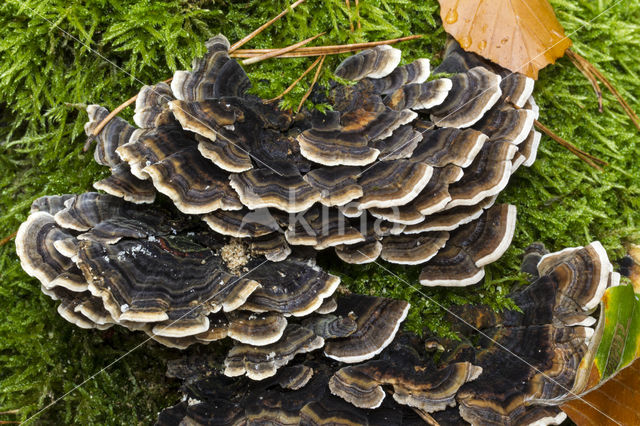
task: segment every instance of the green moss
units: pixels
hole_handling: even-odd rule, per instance
[[[91,155],[82,153],[84,115],[65,103],[100,103],[112,109],[136,93],[140,85],[167,79],[175,69],[188,67],[193,57],[203,52],[203,41],[220,31],[235,41],[281,11],[289,1],[251,2],[165,0],[161,1],[103,0],[63,1],[9,0],[0,4],[0,238],[11,234],[26,217],[31,200],[43,194],[87,191],[106,171],[93,163]],[[553,250],[600,239],[614,258],[623,254],[622,242],[639,240],[640,136],[610,94],[605,93],[604,112],[599,113],[590,84],[565,58],[542,72],[534,94],[542,109],[541,121],[564,138],[611,163],[603,173],[597,172],[546,137],[542,141],[538,162],[530,169],[519,170],[499,200],[517,205],[519,218],[514,244],[500,261],[489,267],[486,284],[457,290],[421,288],[416,292],[417,268],[389,267],[392,273],[375,266],[345,268],[325,259],[352,290],[408,299],[414,305],[406,324],[417,332],[427,327],[440,334],[450,334],[443,307],[468,303],[488,303],[497,309],[511,306],[506,295],[513,284],[523,280],[518,272],[519,254],[531,241],[540,240]],[[39,284],[21,271],[12,243],[0,248],[0,358],[0,411],[19,409],[19,414],[0,415],[0,420],[26,419],[144,341],[143,335],[116,330],[102,332],[82,330],[62,320],[55,311],[55,303],[40,293]],[[317,41],[318,45],[370,41],[424,33],[422,40],[401,43],[405,62],[419,56],[436,57],[445,40],[435,1],[386,0],[359,1],[360,30],[349,32],[349,20],[356,21],[355,7],[348,11],[343,0],[308,0],[249,44],[249,48],[282,47],[324,31],[328,32]],[[146,343],[38,416],[40,423],[124,424],[152,422],[158,410],[177,400],[176,382],[164,379],[165,360],[179,356],[177,352]],[[575,42],[575,49],[601,68],[636,110],[640,111],[640,68],[635,52],[640,51],[640,0],[631,0],[617,5],[589,24],[614,1],[553,0],[559,18]],[[314,59],[313,58],[270,60],[248,68],[256,93],[268,99],[282,92]],[[284,107],[296,107],[311,81],[311,74],[283,100]],[[320,82],[328,81],[330,72],[345,55],[327,58]],[[83,42],[127,72],[120,71],[89,51]],[[66,34],[38,15],[57,23]],[[122,117],[131,118],[130,108]]]

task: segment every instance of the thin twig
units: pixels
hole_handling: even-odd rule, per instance
[[[275,49],[270,52],[242,61],[242,65],[248,65],[256,63],[274,57],[278,57],[294,50],[307,44],[321,36],[325,34],[325,32],[321,33],[309,38],[289,46],[279,49]]]
[[[558,136],[545,126],[540,123],[539,121],[535,120],[534,122],[536,127],[559,144],[564,147],[584,161],[592,167],[600,171],[603,171],[602,167],[595,163],[603,165],[609,165],[606,161],[600,159],[580,149],[574,145]]]
[[[274,98],[270,99],[266,101],[268,103],[273,102],[281,98],[292,90],[310,71],[321,61],[322,57],[319,57],[289,86],[279,95]]]
[[[580,62],[580,63],[597,77],[617,99],[619,103],[632,121],[637,129],[640,130],[640,120],[631,107],[604,75],[592,64],[586,59],[574,51],[570,49],[566,51],[569,58],[573,58]]]
[[[20,409],[15,409],[11,410],[0,412],[0,415],[13,414],[18,414],[20,413]]]
[[[298,0],[288,7],[275,17],[258,28],[251,33],[232,45],[229,50],[230,53],[233,52],[248,42],[267,28],[297,6],[306,0]]]
[[[280,58],[319,56],[345,53],[374,47],[379,45],[390,44],[417,39],[422,37],[422,35],[412,35],[393,39],[371,42],[350,44],[306,47],[299,48],[285,54],[279,55]],[[236,58],[250,58],[280,49],[239,49],[229,56]]]
[[[357,29],[360,30],[361,28],[361,22],[359,12],[359,0],[355,0],[355,4],[357,20]]]
[[[599,83],[597,79],[593,73],[572,55],[567,55],[576,68],[582,72],[584,76],[588,79],[592,86],[596,95],[598,102],[599,112],[603,112],[603,101],[602,92],[600,88]]]
[[[302,107],[304,103],[310,95],[313,88],[319,77],[326,55],[320,58],[320,62],[317,67],[314,77],[308,90],[302,98],[296,111],[296,113],[299,112]]]
[[[17,231],[15,231],[15,232],[8,236],[0,240],[0,247],[4,246],[6,244],[14,238],[16,237],[17,233]],[[1,414],[5,414],[10,412],[2,412]]]
[[[354,28],[353,23],[351,17],[350,8],[351,8],[350,4],[350,0],[345,0],[346,7],[348,10],[349,23],[350,27],[350,32],[354,32]]]

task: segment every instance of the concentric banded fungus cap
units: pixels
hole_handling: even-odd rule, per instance
[[[132,174],[128,165],[121,160],[117,153],[117,148],[127,143],[135,133],[135,128],[120,117],[115,117],[108,122],[96,137],[97,142],[94,154],[94,159],[97,163],[111,168],[112,176],[95,183],[93,187],[135,203],[152,203],[155,198],[155,190],[150,183],[142,181]],[[93,139],[93,133],[96,128],[109,114],[108,110],[98,105],[88,105],[87,111],[90,120],[84,125],[86,135]]]
[[[362,196],[363,192],[362,188],[357,181],[360,173],[360,169],[355,167],[341,166],[335,167],[323,167],[312,170],[303,177],[307,183],[320,192],[320,197],[319,201],[323,204],[329,206],[338,206],[346,204]]]
[[[260,312],[267,311],[277,312],[295,316],[305,316],[319,308],[325,299],[333,295],[340,282],[339,277],[326,273],[316,266],[310,266],[307,262],[297,259],[289,259],[285,261],[274,263],[267,263],[245,275],[245,278],[265,283],[262,287],[256,290],[247,300],[242,309]]]
[[[50,213],[48,214],[55,215],[59,211],[65,208],[65,202],[69,199],[76,196],[73,194],[65,194],[59,195],[44,196],[37,199],[33,201],[31,205],[30,212],[32,213],[40,211]]]
[[[465,169],[465,173],[461,179],[449,187],[449,193],[452,199],[446,206],[451,208],[462,205],[468,206],[476,204],[483,199],[497,194],[505,188],[511,175],[512,160],[518,148],[510,143],[499,141],[488,141],[469,167]]]
[[[228,336],[239,342],[251,345],[262,346],[277,342],[282,336],[287,325],[287,321],[282,315],[273,313],[257,314],[239,311],[234,311],[227,314],[229,320],[228,331]]]
[[[256,169],[239,174],[235,174],[230,177],[230,185],[237,193],[243,205],[253,210],[268,207],[273,207],[291,213],[301,212],[309,208],[321,198],[320,192],[305,181],[300,174],[284,176],[280,175],[269,169]]]
[[[465,168],[471,165],[474,159],[480,151],[488,138],[485,134],[473,129],[438,128],[433,130],[424,132],[423,140],[414,151],[411,159],[414,161],[419,161],[435,167],[443,167],[450,164]]]
[[[252,211],[246,209],[235,211],[229,211],[217,210],[207,215],[203,216],[203,220],[208,224],[211,229],[220,234],[240,238],[256,238],[276,232],[281,231],[279,224],[271,214],[268,209],[260,209]]]
[[[313,246],[316,250],[320,250],[331,247],[343,244],[348,245],[355,244],[364,241],[365,238],[360,231],[350,224],[349,220],[336,208],[322,208],[319,206],[314,206],[299,217],[294,218],[289,227],[285,233],[285,237],[290,244],[295,245]]]
[[[141,88],[136,99],[135,109],[135,113],[133,117],[134,123],[141,129],[158,127],[161,122],[157,120],[163,120],[168,111],[168,104],[171,100],[175,99],[170,87],[166,83],[162,82],[151,86],[146,85]]]
[[[351,315],[356,317],[358,328],[356,332],[347,337],[328,341],[324,348],[325,355],[338,361],[350,363],[360,362],[371,358],[380,353],[384,348],[390,344],[398,330],[402,321],[406,318],[410,305],[405,301],[358,295],[343,296],[338,301],[338,308],[335,313],[336,315],[347,316]]]
[[[445,231],[452,231],[465,224],[477,219],[483,214],[484,210],[490,208],[494,203],[497,197],[493,196],[482,200],[479,204],[472,206],[462,206],[456,207],[428,216],[420,223],[408,226],[403,230],[403,234],[411,235],[412,234],[419,234],[424,232]]]
[[[289,363],[297,354],[310,352],[320,348],[324,345],[324,339],[314,334],[312,330],[300,326],[296,324],[289,324],[285,330],[284,334],[280,340],[272,344],[258,347],[249,345],[236,345],[229,352],[225,360],[225,375],[231,377],[245,375],[254,380],[261,380],[275,375],[279,368]]]
[[[375,92],[379,94],[389,94],[401,87],[408,84],[418,83],[424,83],[430,75],[430,63],[428,59],[424,58],[420,58],[406,65],[397,67],[389,74],[380,78],[369,78],[365,79],[365,84],[372,84]]]
[[[364,210],[373,207],[385,208],[403,205],[413,200],[425,187],[429,183],[434,170],[427,164],[405,160],[379,162],[364,171],[359,179],[359,183],[363,190],[363,196],[358,200],[360,209]]]
[[[348,58],[341,63],[334,72],[336,76],[348,80],[360,80],[367,77],[372,78],[381,78],[387,76],[396,68],[400,61],[401,57],[401,51],[387,45],[383,45],[362,51]]]
[[[437,232],[424,233],[416,235],[409,235],[387,236],[382,239],[382,245],[381,258],[392,263],[414,265],[425,263],[434,256],[445,244],[449,238],[449,233],[441,231]]]
[[[492,422],[507,424],[517,424],[539,421],[543,424],[553,424],[564,419],[557,409],[541,409],[540,405],[558,404],[571,395],[575,385],[577,370],[594,330],[584,326],[584,321],[569,323],[565,319],[578,316],[584,318],[586,312],[593,308],[593,295],[602,294],[600,290],[610,279],[612,267],[598,242],[585,247],[570,249],[544,256],[539,264],[540,277],[533,283],[514,295],[513,299],[520,311],[505,311],[501,316],[482,325],[490,340],[484,340],[479,344],[484,348],[476,356],[475,363],[491,374],[483,374],[476,381],[463,386],[457,396],[462,417],[473,424]],[[464,309],[465,317],[473,317],[475,308]],[[508,347],[512,353],[506,352],[500,347]],[[492,326],[501,323],[501,328]]]
[[[24,271],[29,275],[38,279],[45,288],[50,288],[52,282],[60,275],[66,272],[77,270],[71,260],[58,252],[54,245],[55,241],[72,237],[67,231],[61,229],[56,223],[52,215],[42,210],[31,214],[19,228],[16,237],[16,251]]]
[[[443,103],[432,109],[431,119],[438,127],[454,127],[461,128],[468,127],[480,120],[487,111],[500,99],[501,93],[500,85],[501,77],[483,67],[475,67],[464,73],[454,75],[451,79],[452,87]]]
[[[503,104],[489,111],[479,122],[474,125],[474,128],[485,134],[493,141],[499,140],[503,140],[518,146],[522,142],[523,142],[533,128],[534,120],[534,115],[533,111],[522,109],[516,109],[507,104]]]
[[[191,72],[183,71],[176,71],[171,82],[171,88],[175,97],[180,100],[196,101],[227,96],[243,96],[245,92],[251,85],[249,80],[244,71],[237,62],[228,56],[229,42],[223,35],[218,35],[206,41],[207,53],[202,59],[194,59]]]
[[[151,177],[157,190],[171,198],[178,209],[187,214],[205,214],[218,209],[227,210],[238,210],[243,207],[237,194],[229,184],[227,175],[220,169],[214,166],[206,159],[202,157],[194,146],[180,151],[141,169]]]
[[[380,255],[382,251],[382,243],[376,239],[372,239],[370,238],[363,242],[352,245],[342,245],[335,248],[336,255],[342,260],[347,263],[354,264],[364,264],[374,262]]]
[[[385,100],[385,104],[390,108],[395,110],[399,110],[407,108],[421,110],[435,108],[443,103],[451,90],[453,85],[451,79],[443,78],[420,84],[409,84],[398,89]]]
[[[332,393],[361,408],[376,408],[381,405],[386,395],[383,386],[393,387],[393,397],[396,402],[413,407],[429,413],[446,409],[449,406],[455,406],[455,396],[459,388],[465,383],[476,379],[483,370],[467,362],[457,362],[438,368],[430,361],[425,360],[425,355],[420,355],[417,348],[404,340],[402,336],[383,352],[381,359],[367,362],[363,364],[343,367],[334,374],[328,383]]]
[[[515,230],[516,207],[511,205],[503,204],[493,206],[487,210],[477,219],[453,231],[444,248],[423,267],[420,277],[421,284],[429,286],[464,286],[476,283],[482,279],[485,273],[482,267],[500,258],[509,246]]]

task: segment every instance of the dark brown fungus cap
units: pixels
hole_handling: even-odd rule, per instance
[[[269,313],[256,314],[248,312],[234,311],[227,314],[229,321],[228,336],[242,343],[258,346],[263,346],[277,342],[282,336],[287,325],[287,321],[281,314]]]
[[[307,385],[310,379],[313,377],[314,371],[312,367],[304,365],[296,365],[283,368],[277,377],[278,383],[283,389],[297,390]]]
[[[327,342],[324,348],[324,352],[327,357],[343,362],[352,363],[360,362],[371,358],[378,354],[391,343],[408,312],[410,306],[406,301],[380,298],[369,296],[355,295],[343,296],[338,301],[338,308],[334,314],[341,316],[355,316],[358,328],[356,332],[345,338],[333,339]]]
[[[71,259],[58,252],[54,245],[55,241],[70,238],[71,234],[59,227],[51,214],[41,211],[30,214],[26,221],[22,223],[18,230],[15,241],[17,254],[20,259],[23,270],[29,275],[38,279],[45,288],[52,288],[52,282],[62,273],[77,271]]]
[[[431,232],[414,235],[407,235],[387,236],[382,239],[382,246],[381,258],[392,263],[414,265],[425,263],[434,256],[445,244],[449,238],[449,232],[438,231],[440,232]]]
[[[386,76],[379,78],[370,78],[365,81],[373,86],[375,92],[383,95],[392,93],[399,88],[405,85],[415,83],[424,83],[430,75],[430,63],[428,59],[424,58],[420,58],[409,64],[395,68],[391,73]]]
[[[309,208],[321,198],[320,192],[305,181],[300,174],[290,175],[283,175],[268,169],[255,169],[243,173],[231,175],[230,180],[230,185],[237,193],[243,205],[251,209],[270,207],[276,208],[291,213],[301,212]]]
[[[244,277],[264,284],[247,299],[242,309],[260,312],[271,311],[299,317],[307,315],[319,308],[325,299],[333,295],[340,282],[338,277],[325,272],[318,267],[310,265],[304,261],[296,259],[290,259],[281,262],[265,264],[249,273]]]
[[[152,210],[126,202],[119,198],[111,195],[90,192],[72,196],[65,203],[65,208],[57,212],[54,217],[59,226],[76,231],[86,231],[77,238],[82,239],[90,239],[107,242],[115,242],[124,237],[142,238],[147,236],[154,231],[167,231],[169,227],[169,216],[160,209]]]
[[[280,262],[286,259],[292,253],[292,249],[291,249],[282,233],[273,233],[251,239],[249,246],[253,256],[263,256],[268,260],[274,262]]]
[[[207,215],[203,216],[203,220],[208,224],[211,229],[220,234],[240,238],[252,238],[259,237],[276,232],[281,231],[280,226],[267,209],[261,209],[253,211],[245,209],[236,211],[229,211],[217,210]]]
[[[513,299],[519,310],[505,311],[500,316],[482,325],[488,338],[481,340],[475,363],[492,374],[482,374],[477,381],[465,385],[457,395],[461,415],[465,420],[474,424],[557,424],[565,418],[557,409],[543,407],[560,403],[575,392],[579,392],[578,368],[586,352],[594,329],[584,326],[587,313],[595,307],[594,300],[600,298],[610,279],[612,267],[600,243],[595,242],[587,246],[569,249],[543,256],[538,265],[539,277],[530,285],[512,295]],[[473,317],[478,308],[468,307],[462,312],[469,317]],[[582,321],[578,322],[566,320],[582,316]],[[497,322],[501,327],[493,327]],[[503,351],[505,346],[510,352]]]
[[[492,141],[503,140],[513,144],[518,145],[523,142],[532,130],[534,122],[534,112],[524,109],[516,109],[507,104],[503,104],[501,108],[495,108],[491,110],[484,116],[482,120],[474,125],[474,128],[487,135]]]
[[[414,128],[412,124],[407,124],[400,127],[394,131],[392,135],[386,138],[375,141],[371,143],[372,146],[380,151],[380,160],[396,160],[411,157],[415,149],[422,140],[423,138],[423,133]]]
[[[335,249],[336,255],[342,260],[347,263],[354,264],[364,264],[374,262],[380,256],[382,249],[382,243],[376,239],[366,239],[364,242],[346,246],[346,245],[337,246]]]
[[[151,203],[155,200],[156,191],[151,182],[136,178],[131,172],[128,164],[122,163],[111,168],[111,175],[104,179],[98,181],[93,184],[94,188],[136,204]]]
[[[227,174],[213,165],[206,159],[201,156],[194,146],[175,153],[156,163],[144,167],[143,171],[150,175],[157,190],[171,198],[178,209],[187,214],[205,214],[219,209],[226,210],[239,210],[243,207],[237,194],[229,184]]]
[[[230,58],[228,54],[229,44],[228,40],[223,35],[218,35],[206,41],[207,53],[203,58],[193,60],[192,71],[176,71],[171,82],[171,88],[175,97],[180,100],[191,101],[197,101],[225,96],[243,96],[245,92],[251,85],[249,80],[244,71],[236,61]]]
[[[473,161],[484,145],[487,140],[487,136],[477,130],[469,129],[442,128],[424,132],[422,141],[414,152],[411,158],[414,161],[419,161],[435,167],[443,167],[450,164],[465,168],[472,164]]]
[[[141,88],[136,99],[135,110],[133,118],[135,124],[140,128],[149,128],[158,127],[161,120],[166,119],[165,116],[168,112],[168,103],[174,99],[171,89],[166,83],[162,82],[155,85],[146,85]]]
[[[241,344],[234,346],[229,352],[224,362],[225,366],[224,375],[231,377],[245,375],[254,380],[261,380],[275,375],[279,368],[289,363],[297,354],[310,352],[320,348],[324,345],[324,339],[316,335],[310,330],[295,324],[289,324],[286,329],[282,338],[274,344],[259,347]]]
[[[452,88],[452,80],[445,78],[419,84],[415,83],[402,86],[393,93],[385,100],[385,104],[390,108],[395,110],[399,110],[407,108],[420,110],[423,109],[431,109],[440,105],[444,102]]]
[[[141,179],[149,179],[149,175],[143,171],[145,167],[162,160],[173,153],[192,147],[196,146],[197,142],[189,135],[184,132],[178,127],[174,125],[165,125],[159,127],[142,131],[138,133],[136,139],[119,147],[117,150],[118,155],[129,164],[132,174]]]
[[[147,239],[135,240],[122,240],[118,243],[106,245],[91,241],[81,241],[78,264],[86,277],[90,278],[89,288],[93,295],[101,297],[106,308],[115,319],[140,322],[172,321],[171,327],[164,327],[154,333],[170,337],[178,337],[195,334],[208,330],[207,314],[222,309],[229,311],[235,309],[244,303],[249,296],[260,284],[250,279],[235,277],[227,272],[221,258],[209,248],[193,243],[189,238],[151,236]]]
[[[233,173],[237,173],[249,170],[253,167],[250,153],[240,145],[232,141],[222,130],[217,138],[213,141],[197,134],[195,139],[199,141],[198,148],[201,154],[222,169]]]
[[[496,196],[492,196],[485,199],[473,206],[462,206],[456,207],[428,216],[420,223],[408,226],[404,229],[403,234],[419,234],[423,232],[444,231],[452,231],[456,229],[460,226],[479,218],[483,211],[494,204]]]
[[[317,335],[325,339],[332,339],[346,337],[348,337],[358,330],[358,325],[355,319],[349,316],[322,315],[303,320],[303,326],[312,330]]]
[[[443,103],[432,109],[431,119],[438,127],[453,127],[462,128],[471,126],[483,117],[486,112],[498,101],[501,95],[500,82],[500,76],[482,67],[475,67],[464,73],[454,75],[451,79],[452,87]]]
[[[386,395],[383,386],[389,386],[393,388],[393,397],[398,403],[418,408],[428,413],[443,410],[450,406],[456,406],[455,397],[458,390],[464,383],[474,380],[480,375],[482,369],[467,362],[453,363],[438,369],[420,359],[417,353],[410,352],[410,348],[392,351],[393,355],[358,365],[343,367],[334,374],[330,380],[329,387],[332,393],[361,408],[376,408],[381,405]]]
[[[532,166],[535,161],[541,137],[541,133],[536,131],[532,131],[524,141],[523,143],[518,146],[518,153],[524,157],[524,160],[522,164],[526,167]]]
[[[360,80],[364,78],[381,78],[387,76],[395,69],[399,63],[401,58],[401,51],[387,45],[383,45],[362,51],[355,55],[353,55],[343,61],[335,70],[335,75],[346,80]]]
[[[432,177],[433,169],[425,164],[406,160],[380,162],[365,170],[358,181],[363,190],[363,196],[358,200],[360,209],[364,210],[373,207],[384,208],[404,205],[413,200],[427,185]]]
[[[483,199],[497,194],[505,188],[511,175],[511,161],[517,151],[517,147],[507,142],[501,141],[488,141],[469,167],[465,169],[464,175],[459,181],[449,186],[449,193],[453,199],[447,204],[447,208],[475,205]]]
[[[516,210],[515,206],[506,204],[492,206],[477,219],[453,231],[444,248],[423,267],[420,277],[421,284],[429,286],[464,286],[476,283],[482,279],[485,273],[482,267],[500,258],[509,246],[515,230]]]
[[[128,142],[135,128],[123,119],[119,117],[114,117],[102,130],[96,137],[97,143],[94,155],[94,159],[98,164],[111,167],[117,165],[122,161],[116,153],[116,148]],[[85,132],[88,136],[92,135],[94,130],[103,120],[110,113],[107,109],[98,105],[88,105],[87,110],[89,120],[84,126]]]
[[[39,211],[46,212],[52,215],[54,215],[59,211],[65,208],[65,202],[69,199],[76,196],[73,194],[66,194],[62,195],[58,195],[44,196],[37,199],[32,202],[30,210],[30,213],[38,212]]]
[[[303,214],[296,217],[292,220],[285,234],[287,241],[293,245],[301,245],[314,246],[315,250],[319,250],[343,244],[350,245],[364,241],[365,237],[354,227],[350,223],[348,219],[336,208],[321,207],[316,205]]]
[[[323,167],[312,170],[305,175],[304,179],[307,183],[320,192],[320,197],[319,202],[327,206],[341,206],[361,197],[363,194],[362,188],[358,183],[358,178],[361,170],[359,168],[346,166],[338,166],[336,167]]]

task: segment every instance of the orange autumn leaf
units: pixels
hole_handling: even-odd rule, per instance
[[[519,72],[537,80],[538,71],[562,56],[571,45],[571,40],[565,36],[564,30],[558,21],[548,0],[439,0],[444,29],[458,41],[463,49],[474,52],[514,72]]]
[[[640,384],[640,360],[636,359],[632,364],[622,370],[601,386],[582,396],[582,400],[577,399],[561,405],[562,410],[579,426],[596,425],[636,425],[640,424]],[[601,413],[606,413],[609,418]]]

